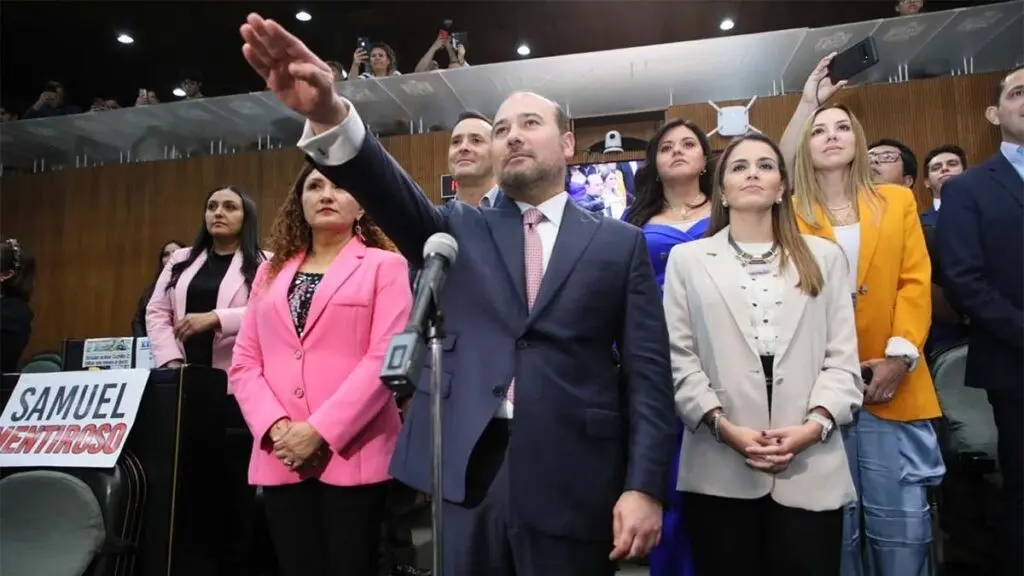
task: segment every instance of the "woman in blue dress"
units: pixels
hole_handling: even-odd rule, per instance
[[[675,245],[704,237],[709,225],[713,167],[707,135],[696,124],[683,120],[674,120],[665,124],[650,141],[646,149],[644,164],[635,177],[635,200],[623,216],[623,220],[641,228],[644,232],[658,284],[662,287],[669,253]],[[650,576],[695,576],[682,513],[682,492],[675,491],[684,424],[678,421],[674,461],[670,479],[673,492],[664,513],[661,543],[648,555]]]

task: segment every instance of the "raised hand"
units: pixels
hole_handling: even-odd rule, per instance
[[[847,84],[847,80],[842,80],[834,84],[828,74],[828,66],[837,53],[834,52],[821,59],[806,81],[803,92],[802,101],[815,107],[820,106],[826,102],[837,92]]]
[[[266,20],[252,12],[239,30],[245,42],[242,48],[243,55],[251,66],[265,81],[268,87],[286,106],[309,119],[312,123],[327,126],[335,126],[343,121],[347,113],[345,105],[336,95],[333,88],[333,74],[329,66],[311,51],[297,38],[273,20]]]

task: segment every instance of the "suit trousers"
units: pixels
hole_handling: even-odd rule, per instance
[[[380,533],[386,505],[387,483],[346,487],[327,485],[315,479],[309,479],[297,484],[264,487],[263,492],[268,523],[282,576],[371,576],[377,573]]]
[[[1000,567],[999,574],[1006,576],[1018,576],[1024,573],[1024,554],[1021,550],[1021,544],[1024,540],[1024,479],[1024,390],[1019,386],[1009,389],[987,390],[987,397],[992,407],[994,420],[998,434],[998,461],[1003,480],[1002,497],[1004,504],[1002,508],[1001,541],[998,546]]]
[[[543,533],[523,522],[516,512],[516,506],[510,501],[509,466],[507,455],[508,440],[515,428],[512,420],[494,419],[485,430],[471,455],[467,470],[467,498],[463,504],[443,502],[443,576],[612,576],[617,567],[607,558],[612,549],[610,509],[607,541],[586,541]]]
[[[703,576],[732,576],[754,574],[770,576],[838,576],[840,572],[843,522],[842,509],[818,512],[782,506],[769,496],[748,500],[686,492],[684,510],[696,574]]]

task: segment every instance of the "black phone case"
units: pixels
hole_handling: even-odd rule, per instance
[[[871,381],[873,378],[873,369],[869,367],[862,367],[862,379],[865,386],[870,385]]]
[[[879,57],[877,46],[873,37],[868,37],[835,56],[828,66],[828,74],[833,83],[849,79],[878,63]]]

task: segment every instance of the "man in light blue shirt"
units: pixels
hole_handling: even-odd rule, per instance
[[[1019,546],[1024,539],[1024,365],[1024,199],[1024,68],[1019,68],[1006,76],[1000,84],[996,103],[986,109],[986,119],[1001,130],[1002,142],[999,152],[981,164],[946,182],[943,187],[943,201],[935,231],[944,291],[951,304],[970,319],[969,349],[965,377],[967,386],[985,389],[998,431],[998,462],[1003,477],[1004,523],[997,532],[1003,540],[996,548],[1002,555],[999,575],[1024,574],[1024,557]]]

